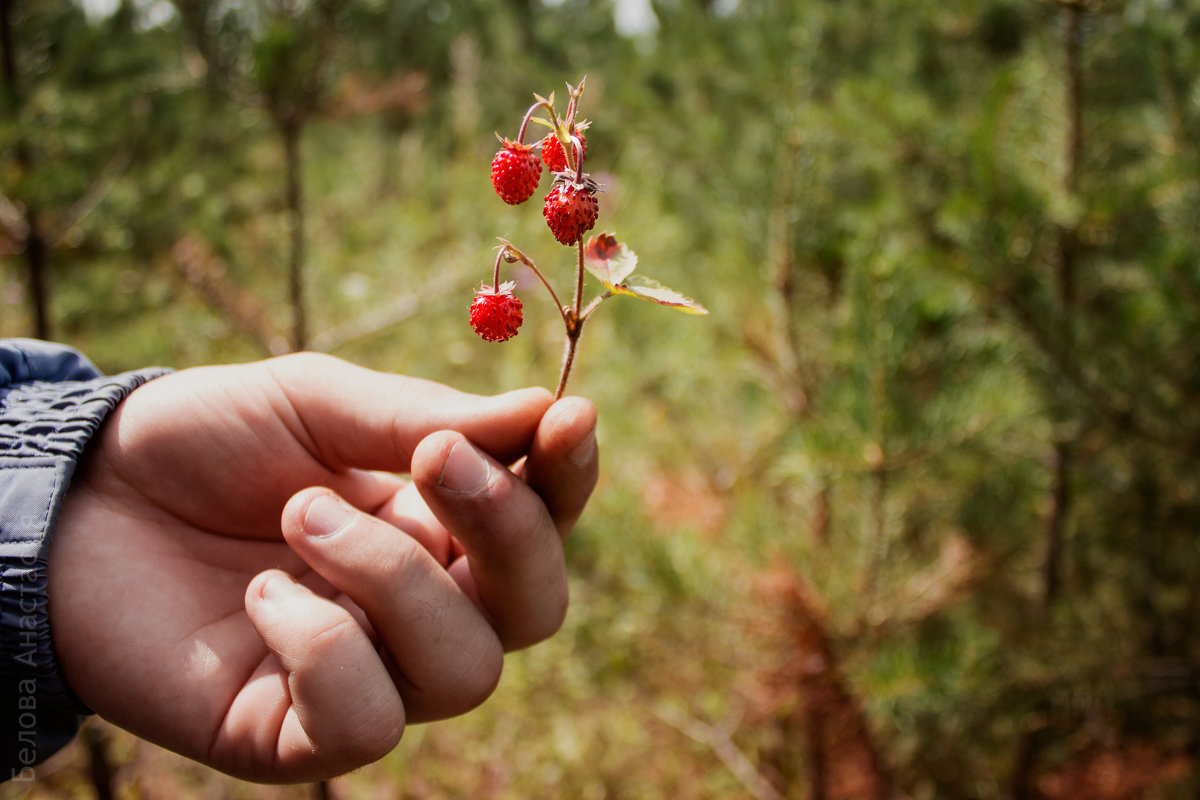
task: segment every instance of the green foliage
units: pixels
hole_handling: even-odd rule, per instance
[[[472,287],[489,278],[496,236],[518,243],[553,279],[575,267],[535,218],[498,203],[487,183],[495,131],[513,137],[525,104],[587,74],[588,164],[604,187],[599,225],[638,253],[639,269],[705,304],[708,317],[667,314],[617,297],[590,319],[570,387],[600,405],[604,479],[568,550],[574,603],[564,631],[545,645],[515,656],[498,696],[470,717],[409,732],[397,754],[335,786],[349,797],[395,782],[399,796],[745,796],[748,788],[698,730],[716,730],[786,797],[813,797],[802,692],[789,667],[809,654],[795,635],[801,624],[768,589],[779,572],[801,578],[817,597],[841,686],[857,701],[889,782],[908,797],[1012,797],[1023,784],[1055,794],[1099,752],[1140,782],[1118,797],[1194,795],[1200,731],[1200,547],[1200,372],[1200,110],[1200,11],[1194,3],[857,0],[845,3],[652,1],[656,27],[633,37],[617,34],[607,2],[180,3],[166,24],[144,25],[134,2],[99,22],[62,0],[17,4],[21,111],[0,118],[0,194],[37,209],[48,232],[88,208],[52,245],[52,310],[60,335],[110,369],[267,356],[287,324],[288,215],[278,126],[283,108],[301,109],[311,345],[363,363],[489,392],[555,380],[561,343],[559,316],[534,284],[521,286],[527,325],[505,346],[478,342],[465,322]],[[19,235],[0,226],[0,335],[28,334]],[[199,243],[206,258],[182,263],[180,243]],[[185,266],[208,265],[206,285]]]

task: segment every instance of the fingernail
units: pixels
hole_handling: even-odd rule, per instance
[[[569,460],[578,467],[584,467],[588,465],[595,455],[597,446],[594,427],[584,439],[571,450],[567,455]]]
[[[353,514],[352,510],[339,500],[329,495],[320,495],[310,503],[304,518],[304,530],[309,536],[318,537],[329,536],[336,533],[348,524]]]
[[[490,469],[488,464],[469,442],[459,441],[452,448],[444,464],[439,483],[442,488],[461,493],[469,494],[479,491],[487,482]]]
[[[260,593],[264,600],[279,602],[300,593],[300,587],[290,576],[278,574],[273,576],[263,585]]]

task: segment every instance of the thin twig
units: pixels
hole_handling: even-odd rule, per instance
[[[196,291],[211,309],[221,314],[224,319],[269,355],[279,355],[287,351],[286,339],[272,321],[260,298],[227,277],[228,265],[215,253],[207,242],[195,236],[184,235],[171,247],[171,260],[177,272],[189,287]]]
[[[664,703],[654,709],[653,713],[662,721],[700,744],[710,748],[751,795],[758,800],[783,800],[783,796],[766,780],[749,759],[729,738],[736,723],[732,725],[714,726],[697,719],[677,707]]]
[[[63,244],[67,239],[101,203],[133,161],[137,140],[136,136],[125,140],[124,145],[113,155],[88,188],[68,209],[57,225],[57,230],[51,232],[47,235],[49,248],[56,248]],[[147,103],[143,97],[132,104],[138,121],[144,119],[147,113]]]
[[[320,332],[312,336],[309,342],[310,349],[322,352],[334,352],[352,342],[380,334],[411,318],[437,299],[447,295],[458,288],[464,279],[462,271],[448,271],[439,278],[423,283],[419,292],[403,294],[384,306],[370,310],[346,322]]]

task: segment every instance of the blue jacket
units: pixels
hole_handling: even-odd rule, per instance
[[[55,659],[47,610],[47,553],[57,514],[79,457],[105,417],[131,390],[166,370],[148,369],[106,378],[83,354],[63,346],[29,339],[0,339],[0,781],[33,779],[32,767],[68,743],[76,732],[80,717],[89,712],[66,684]]]

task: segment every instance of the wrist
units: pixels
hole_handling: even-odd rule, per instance
[[[8,739],[0,749],[0,781],[20,777],[72,738],[79,715],[87,711],[64,682],[54,654],[49,623],[46,568],[49,544],[61,504],[80,456],[108,413],[133,389],[165,371],[152,369],[104,378],[88,360],[69,348],[26,340],[0,340],[0,737]]]

